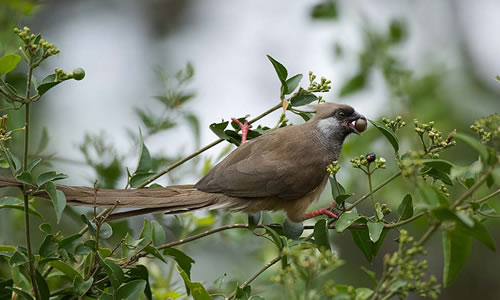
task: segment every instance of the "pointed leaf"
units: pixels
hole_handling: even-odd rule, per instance
[[[454,137],[455,138],[466,144],[478,152],[483,162],[487,162],[488,160],[488,152],[486,147],[480,143],[477,139],[466,134],[460,133],[456,133]]]
[[[34,160],[28,164],[27,169],[28,172],[32,172],[32,171],[42,160],[43,159],[39,158]]]
[[[444,260],[443,279],[443,283],[445,287],[449,286],[456,278],[461,270],[465,264],[469,255],[471,247],[471,237],[457,230],[450,231],[446,231],[442,233],[443,254]]]
[[[396,135],[390,130],[386,128],[382,125],[374,121],[370,120],[368,120],[371,124],[377,128],[386,138],[391,144],[395,152],[397,153],[399,149],[398,139]]]
[[[69,177],[65,174],[59,173],[54,172],[56,171],[48,171],[39,175],[36,181],[36,182],[38,186],[42,186],[48,182],[50,181],[54,181],[64,179]]]
[[[335,230],[340,233],[341,232],[342,232],[346,229],[352,224],[356,221],[362,217],[357,213],[357,210],[353,209],[354,210],[344,212],[339,218],[335,224],[336,226]]]
[[[342,87],[339,93],[339,97],[343,97],[350,94],[357,92],[365,87],[366,79],[366,73],[364,72],[358,74],[354,76],[345,83]]]
[[[88,291],[92,285],[93,283],[93,278],[90,278],[86,281],[85,281],[79,276],[75,276],[73,283],[73,291],[76,296],[84,296]]]
[[[210,300],[212,299],[202,284],[198,282],[192,282],[185,272],[179,267],[176,268],[183,279],[186,286],[187,294],[189,295],[191,294],[194,300]]]
[[[49,265],[57,269],[63,273],[72,281],[76,278],[74,277],[80,276],[78,272],[71,266],[64,262],[60,260],[56,260],[48,262],[48,266]]]
[[[316,243],[320,249],[323,248],[327,250],[331,251],[331,248],[329,239],[328,224],[326,219],[321,219],[316,222],[316,223],[314,227],[314,239]]]
[[[413,215],[413,207],[412,198],[411,194],[406,194],[398,208],[398,213],[399,215],[398,222],[404,220],[411,218]]]
[[[267,55],[268,60],[269,59],[273,66],[276,72],[281,83],[285,85],[286,84],[285,82],[288,75],[287,69],[284,66],[269,55]]]
[[[151,171],[152,166],[152,162],[150,153],[148,149],[144,143],[142,135],[142,133],[139,129],[140,145],[139,154],[139,158],[136,170],[134,173],[135,174],[139,173],[143,173]]]
[[[287,89],[287,93],[285,94],[291,94],[297,87],[303,77],[303,75],[302,74],[298,74],[286,80]]]
[[[49,181],[46,185],[45,189],[47,193],[50,197],[52,201],[56,214],[57,219],[57,223],[59,223],[61,217],[65,207],[66,207],[66,198],[63,192],[59,190],[57,190],[55,185],[53,182]]]
[[[143,294],[146,287],[146,281],[141,279],[137,279],[139,280],[133,280],[123,284],[124,285],[120,286],[117,292],[116,297],[117,300],[128,299],[132,300],[139,299],[142,294]]]
[[[14,54],[8,54],[0,58],[0,76],[8,73],[12,71],[16,68],[18,64],[21,60],[21,56]]]
[[[318,97],[312,93],[307,91],[300,87],[299,91],[290,98],[290,102],[292,107],[297,107],[309,104],[313,102],[318,100]]]
[[[189,279],[190,277],[190,273],[192,265],[196,262],[190,257],[183,252],[177,249],[173,248],[167,248],[163,250],[163,254],[172,258],[176,261],[180,268],[185,271],[188,277]]]
[[[22,183],[29,185],[33,185],[33,179],[31,173],[27,172],[24,172],[22,173],[16,177],[17,181],[21,182]]]
[[[164,229],[162,225],[155,220],[153,220],[152,222],[151,220],[152,234],[153,246],[159,246],[165,243],[166,241],[166,234]]]
[[[445,174],[450,174],[451,169],[455,166],[450,162],[446,160],[440,159],[425,159],[421,161],[425,164],[424,165],[441,171],[447,173]]]
[[[372,223],[374,222],[368,222],[367,225],[369,233],[370,240],[374,243],[376,243],[379,239],[382,232],[384,228],[384,223],[380,222]]]

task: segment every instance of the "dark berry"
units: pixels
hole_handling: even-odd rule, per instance
[[[370,152],[366,154],[366,160],[370,163],[374,162],[376,158],[376,157],[375,153],[371,152]]]

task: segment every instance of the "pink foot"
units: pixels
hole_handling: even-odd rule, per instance
[[[241,143],[241,144],[245,143],[247,139],[247,135],[250,128],[252,128],[252,127],[251,123],[250,125],[246,119],[243,124],[237,119],[236,118],[232,118],[232,121],[238,124],[241,129],[242,134]]]
[[[308,219],[321,215],[326,215],[332,218],[337,219],[338,219],[338,216],[334,213],[329,210],[336,205],[336,202],[334,200],[328,207],[319,209],[305,214],[304,219]]]

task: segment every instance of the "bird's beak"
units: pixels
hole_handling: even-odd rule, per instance
[[[356,123],[358,119],[361,119],[365,121],[366,124],[366,117],[363,115],[358,114],[360,113],[355,112],[352,117],[351,116],[348,120],[348,127],[351,128],[354,133],[360,136],[361,136],[361,132],[365,130],[361,130],[361,131],[356,128]]]

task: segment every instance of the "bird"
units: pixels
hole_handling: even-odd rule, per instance
[[[159,188],[131,189],[101,189],[60,185],[56,187],[65,193],[68,204],[99,207],[135,208],[132,210],[114,213],[110,216],[110,220],[156,212],[162,212],[168,214],[178,214],[203,209],[221,209],[251,213],[262,211],[276,211],[283,210],[290,221],[297,222],[322,214],[337,217],[329,210],[335,203],[327,207],[310,213],[306,213],[309,206],[318,199],[328,180],[329,174],[327,170],[328,165],[339,159],[344,141],[352,133],[359,134],[366,129],[366,118],[346,104],[323,103],[310,106],[316,112],[311,119],[301,124],[274,129],[262,135],[243,143],[216,165],[194,185],[175,185]]]

